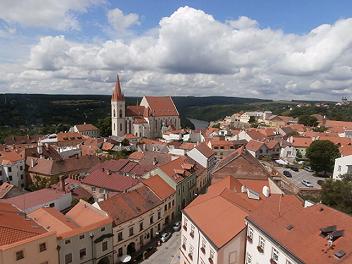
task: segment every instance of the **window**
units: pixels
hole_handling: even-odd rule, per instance
[[[158,225],[158,231],[160,231],[161,227],[159,222]]]
[[[190,235],[193,239],[194,237],[194,231],[195,227],[192,225],[191,224],[191,228]]]
[[[279,258],[279,253],[277,249],[273,248],[272,249],[272,254],[271,258],[275,261],[277,262]]]
[[[91,188],[94,193],[96,191],[96,187],[93,187]]]
[[[12,176],[9,176],[9,180],[12,181]]]
[[[72,242],[69,240],[65,240],[65,244],[68,244]]]
[[[209,260],[213,261],[212,260],[214,259],[214,255],[215,253],[213,249],[210,249],[210,253]]]
[[[184,235],[183,237],[182,247],[185,251],[186,249],[187,239]]]
[[[49,207],[55,207],[55,203],[51,203],[50,202]]]
[[[122,110],[121,108],[119,112],[119,116],[121,119],[123,115]]]
[[[101,227],[101,232],[104,232],[105,231],[105,227],[103,227],[102,229]]]
[[[246,259],[246,264],[251,264],[252,262],[252,258],[250,254],[248,253],[247,252]]]
[[[201,245],[201,250],[204,255],[206,250],[206,245],[207,243],[205,239],[203,237]]]
[[[10,167],[8,167],[8,172],[12,172],[12,168]]]
[[[23,166],[20,166],[20,170],[22,171],[23,170]]]
[[[143,229],[143,222],[140,222],[140,231],[144,230]]]
[[[129,236],[133,236],[134,234],[134,232],[133,227],[130,227],[129,230]]]
[[[174,206],[175,202],[176,201],[172,200],[172,206]]]
[[[120,124],[120,131],[122,131],[122,124]]]
[[[86,255],[86,248],[82,249],[80,251],[80,259],[83,259]]]
[[[167,211],[167,204],[165,204],[164,211]]]
[[[16,261],[20,260],[24,258],[24,253],[22,249],[21,251],[17,251],[16,254]]]
[[[248,241],[251,242],[253,241],[253,229],[250,227],[248,227],[247,236]]]
[[[65,255],[65,264],[73,263],[72,262],[72,253],[68,253],[70,254]]]
[[[118,249],[118,255],[120,258],[123,254],[123,250],[122,247]]]
[[[82,236],[81,234],[79,238],[81,239],[84,239],[85,237],[84,233]]]
[[[258,251],[262,253],[263,251],[264,253],[265,242],[264,238],[260,236],[259,237]]]
[[[22,179],[23,179],[23,174],[19,177]]]
[[[152,214],[150,217],[150,224],[153,224],[154,221],[153,216]]]
[[[168,205],[168,209],[172,208],[171,207],[171,202],[169,202]]]
[[[293,264],[293,262],[287,259],[286,262],[286,264]]]
[[[184,219],[184,223],[183,227],[186,232],[187,230],[187,219]]]
[[[39,243],[39,248],[40,252],[46,251],[47,247],[46,248],[46,243],[41,243],[40,245]]]
[[[158,211],[158,219],[161,219],[161,213],[162,212]]]
[[[190,245],[189,252],[189,254],[188,255],[191,260],[193,259],[193,251],[194,249],[192,245]]]
[[[106,241],[105,240],[102,244],[102,251],[106,251],[108,248],[108,242]]]
[[[123,240],[122,231],[118,233],[118,241],[122,241]],[[133,232],[133,231],[132,230],[132,232]]]

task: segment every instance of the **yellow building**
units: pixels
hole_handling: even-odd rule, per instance
[[[0,203],[0,211],[1,215],[0,220],[0,227],[1,231],[0,242],[0,264],[27,264],[31,263],[46,264],[58,264],[57,241],[55,232],[49,232],[32,220],[26,217],[24,213],[20,211],[10,204],[4,203]]]

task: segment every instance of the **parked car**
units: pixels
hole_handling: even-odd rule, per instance
[[[144,252],[144,258],[142,259],[146,259],[150,257],[148,256],[151,256],[155,251],[156,253],[157,249],[156,247],[148,247]]]
[[[297,167],[293,166],[289,168],[291,169],[291,170],[296,172],[300,171],[299,170]]]
[[[173,230],[175,231],[179,231],[181,228],[181,222],[177,221],[179,222],[176,222],[173,226]]]
[[[307,166],[305,166],[304,169],[305,170],[309,172],[314,172],[311,167]]]
[[[283,174],[287,177],[292,178],[292,175],[289,171],[285,170],[284,169]]]
[[[306,186],[307,187],[313,187],[312,183],[306,180],[302,180],[302,184]]]
[[[170,239],[171,235],[171,233],[167,232],[166,232],[162,234],[160,239],[161,241],[161,242],[165,243],[166,241]]]

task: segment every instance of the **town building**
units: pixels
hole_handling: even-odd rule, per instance
[[[172,98],[169,96],[144,96],[139,105],[135,106],[126,106],[124,95],[122,94],[119,76],[117,76],[117,79],[111,100],[112,133],[113,136],[117,137],[121,137],[126,134],[133,134],[138,137],[154,138],[161,137],[163,130],[171,127],[174,129],[181,129],[180,117]]]
[[[112,219],[104,212],[96,208],[81,199],[71,210],[64,215],[54,208],[41,208],[36,210],[29,214],[29,217],[49,232],[55,232],[57,237],[58,248],[59,264],[65,264],[70,263],[81,264],[85,263],[90,264],[96,263],[98,264],[113,263],[113,246]]]
[[[58,264],[57,241],[55,232],[48,232],[41,226],[29,218],[21,211],[14,207],[13,205],[5,203],[0,203],[0,211],[1,215],[0,220],[1,233],[0,240],[0,264],[20,264],[39,263]]]
[[[174,191],[169,188],[157,191],[160,196],[162,191],[164,199],[162,201],[148,186],[140,186],[140,187],[128,192],[116,195],[104,201],[94,204],[98,208],[108,213],[108,214],[113,220],[113,236],[114,257],[115,261],[119,262],[122,256],[127,254],[132,255],[138,251],[142,250],[144,246],[154,238],[155,238],[158,233],[162,231],[167,224],[169,213],[174,211],[175,205],[175,199],[170,200],[165,197],[173,197]]]
[[[26,186],[25,167],[24,157],[23,157],[19,154],[13,150],[3,150],[5,151],[0,151],[0,183],[7,182],[16,186],[23,189]]]
[[[85,124],[77,124],[70,128],[70,131],[75,132],[77,132],[81,134],[82,135],[91,137],[95,138],[99,137],[99,129],[93,125],[92,124],[88,124],[84,123]]]
[[[292,195],[286,195],[282,196],[272,196],[262,203],[260,207],[246,217],[247,225],[246,263],[250,264],[257,263],[288,264],[315,263],[352,263],[352,250],[350,246],[352,242],[351,232],[352,228],[351,216],[343,213],[319,203],[308,207],[304,207],[301,200]]]
[[[333,174],[333,179],[338,180],[342,178],[340,177],[346,174],[352,174],[352,155],[347,155],[349,156],[346,156],[335,159],[335,162]]]
[[[72,196],[70,192],[68,193],[47,188],[19,195],[15,197],[0,200],[1,203],[6,203],[13,204],[17,208],[21,210],[26,213],[29,213],[39,208],[44,207],[50,207],[55,208],[60,211],[62,211],[70,207],[72,203]]]

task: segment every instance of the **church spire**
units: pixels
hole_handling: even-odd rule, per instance
[[[122,101],[124,100],[124,96],[121,91],[121,87],[119,77],[117,73],[117,77],[114,90],[113,92],[111,101]]]

